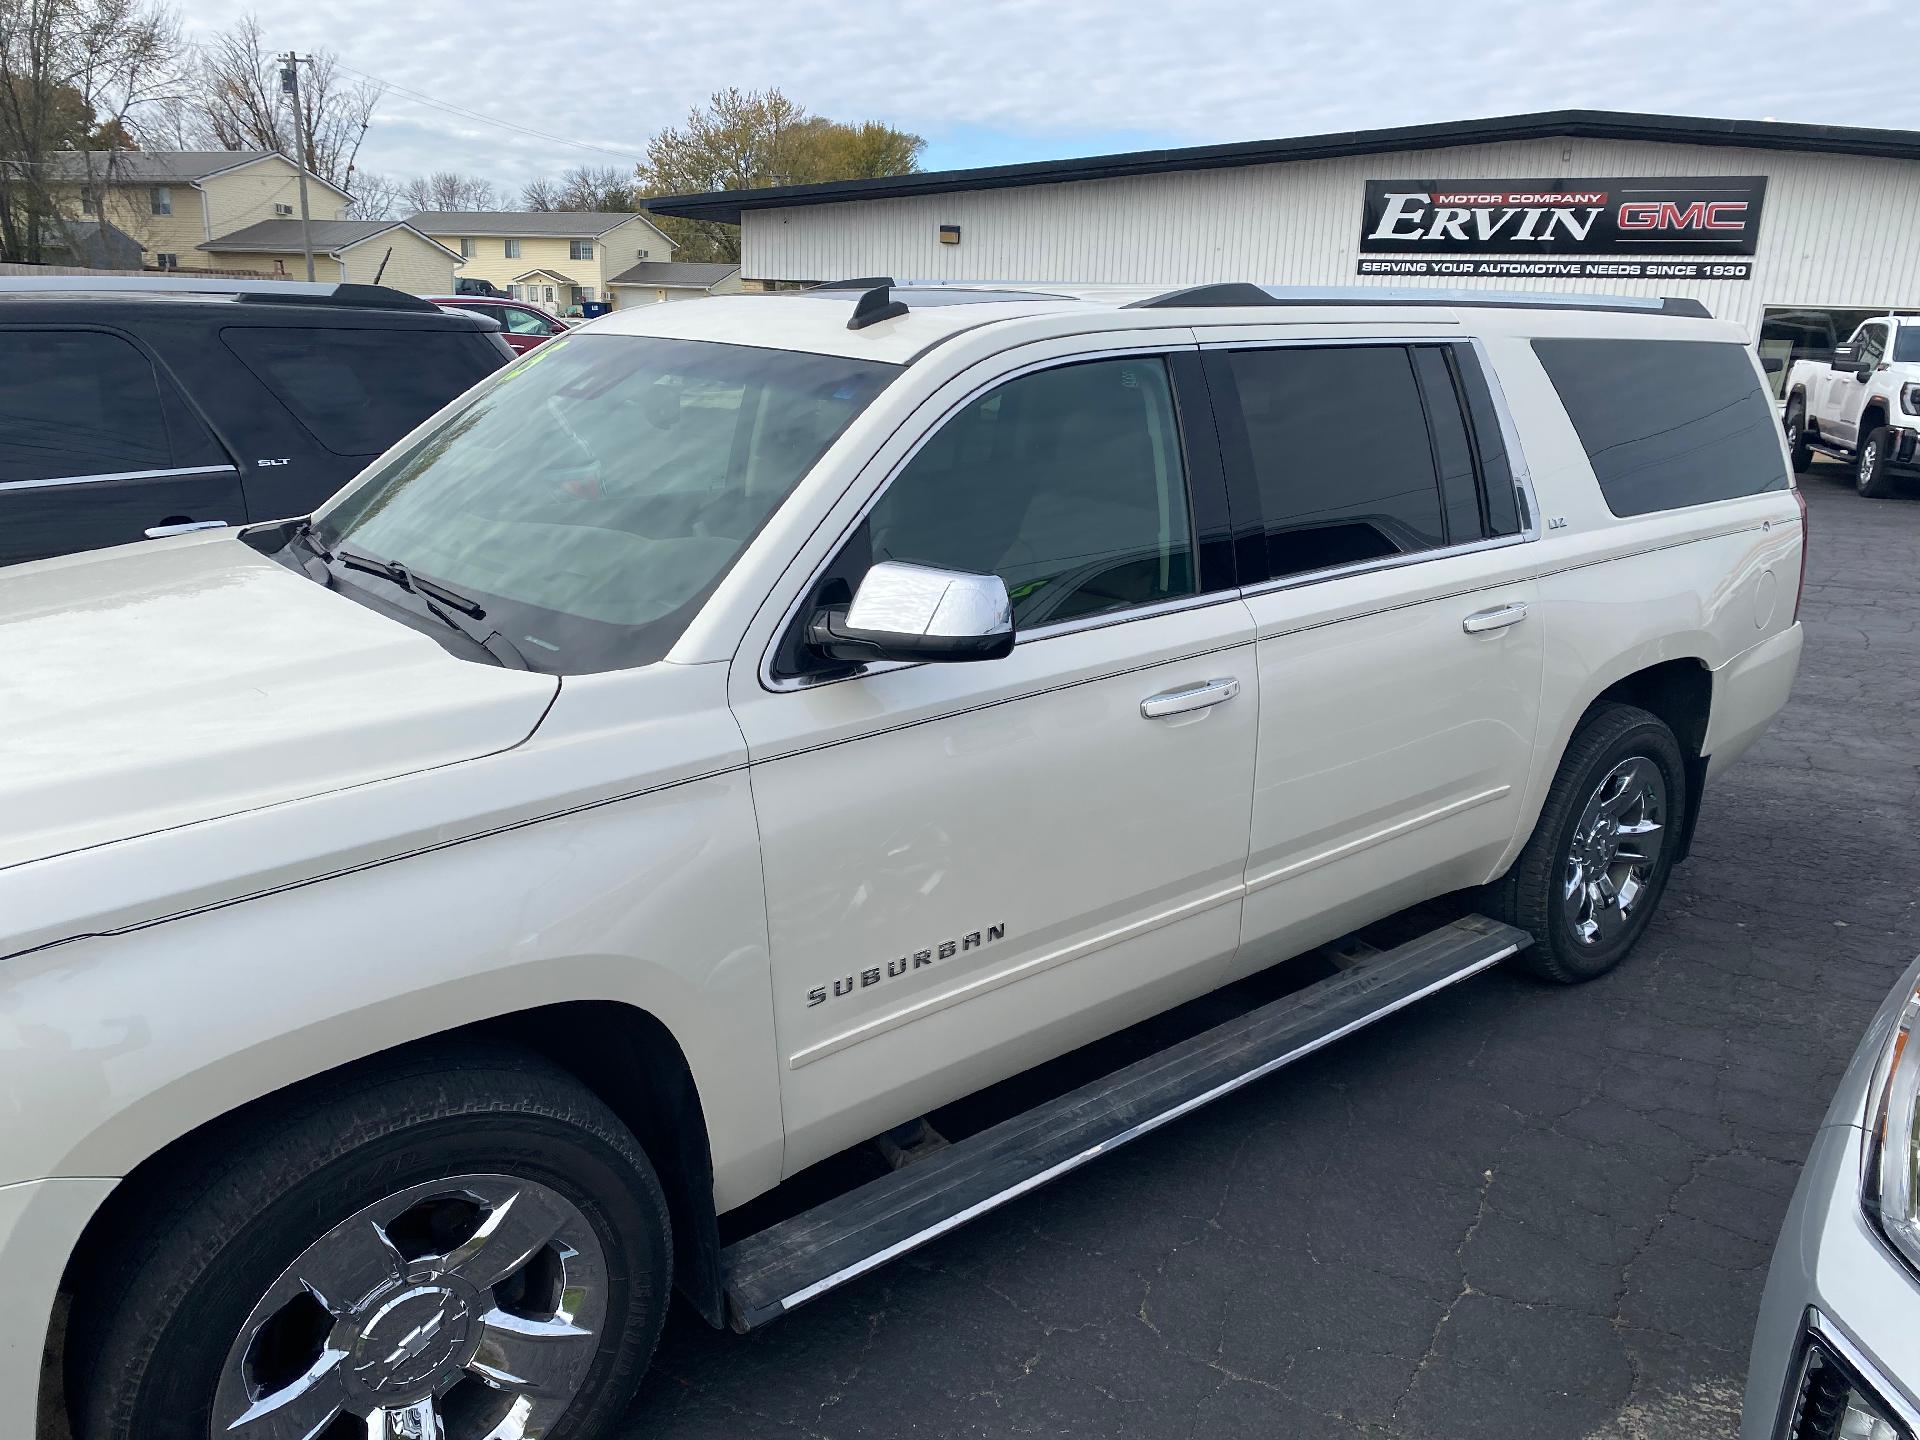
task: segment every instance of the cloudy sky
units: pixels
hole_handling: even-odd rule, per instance
[[[813,112],[841,119],[876,118],[925,136],[930,169],[1455,119],[1567,106],[1920,128],[1920,86],[1911,81],[1920,17],[1915,0],[1822,0],[1818,3],[1717,0],[1366,0],[1167,0],[1102,4],[1084,0],[672,0],[587,10],[522,0],[332,0],[321,6],[266,5],[254,0],[191,0],[188,29],[209,31],[255,9],[273,48],[332,49],[347,66],[435,100],[596,148],[555,143],[389,92],[360,158],[361,168],[400,176],[434,168],[476,172],[509,186],[580,163],[627,165],[649,137],[720,87],[777,87]],[[1908,68],[1880,70],[1889,55]]]

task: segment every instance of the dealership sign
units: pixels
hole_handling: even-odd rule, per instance
[[[1548,180],[1368,180],[1360,248],[1362,274],[1614,275],[1622,277],[1747,278],[1750,263],[1717,259],[1755,254],[1766,180],[1762,175]],[[1462,257],[1534,257],[1525,264]],[[1404,257],[1399,264],[1370,263],[1369,257]],[[1694,262],[1665,262],[1669,256],[1702,257]],[[1418,267],[1404,262],[1415,258],[1430,264]]]

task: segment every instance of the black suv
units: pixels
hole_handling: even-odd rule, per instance
[[[183,276],[165,279],[64,277],[0,279],[0,565],[192,529],[308,513],[415,425],[512,358],[494,320],[449,312],[414,296],[375,286],[197,280]]]

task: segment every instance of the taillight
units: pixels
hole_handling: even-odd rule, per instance
[[[1799,577],[1792,620],[1798,621],[1806,581],[1809,529],[1808,505],[1798,483],[1792,483],[1792,492],[1799,511],[1802,534]]]

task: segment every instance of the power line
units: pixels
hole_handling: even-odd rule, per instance
[[[383,86],[415,101],[478,122],[517,132],[553,143],[599,152],[637,164],[645,163],[643,157],[603,146],[556,135],[465,108],[409,88],[345,64],[336,58],[335,65],[340,69]]]

